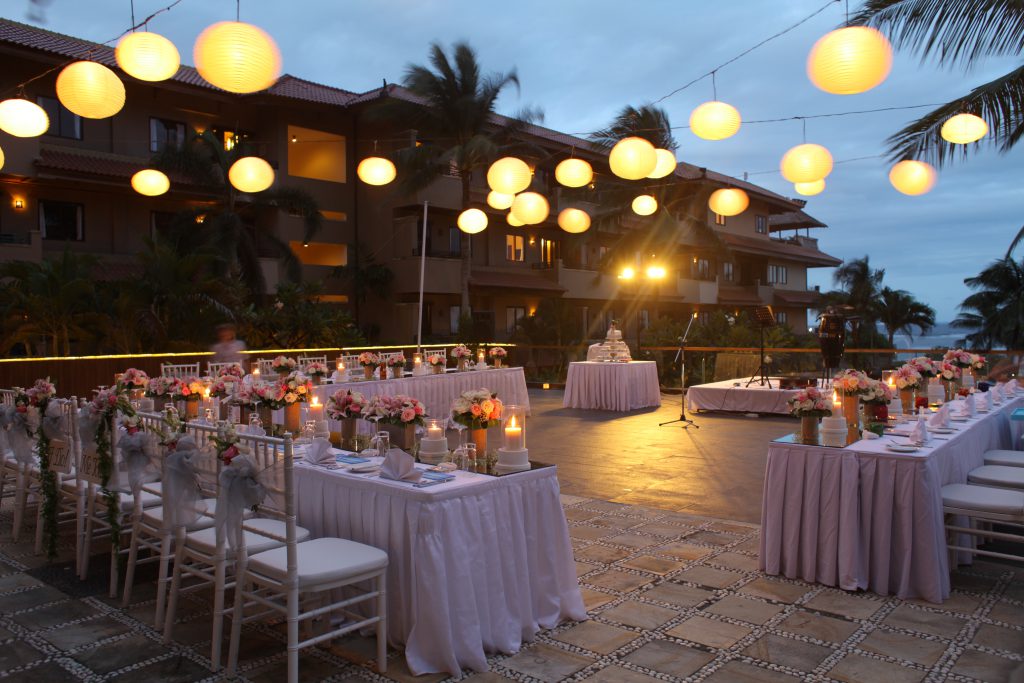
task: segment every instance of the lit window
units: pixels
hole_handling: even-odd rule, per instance
[[[184,123],[180,122],[155,118],[150,118],[150,152],[158,152],[169,146],[180,149],[183,145],[185,141],[186,131],[186,127]]]
[[[545,238],[540,239],[540,260],[545,266],[550,267],[554,266],[554,261],[560,257],[558,241]]]
[[[39,227],[42,238],[47,240],[84,241],[84,209],[82,204],[42,200],[39,204]]]
[[[524,261],[524,238],[520,235],[506,235],[506,260],[510,261],[519,262]]]
[[[525,307],[506,307],[506,332],[510,335],[515,332],[520,320],[525,317]]]
[[[767,234],[768,230],[768,220],[767,216],[761,215],[755,215],[755,231],[760,234]]]
[[[214,127],[213,132],[215,136],[222,145],[225,151],[231,151],[238,145],[243,143],[252,137],[249,132],[222,129]]]
[[[61,104],[57,98],[39,96],[36,103],[45,111],[49,119],[49,127],[45,134],[47,135],[73,139],[82,139],[82,132],[81,117],[73,113]]]
[[[726,226],[726,216],[716,213],[714,214],[715,220],[715,225]]]
[[[289,125],[287,129],[288,139],[295,141],[287,146],[288,161],[287,166],[289,176],[339,183],[347,182],[346,165],[346,137],[336,134]]]

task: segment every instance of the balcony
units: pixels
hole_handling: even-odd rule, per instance
[[[558,261],[556,265],[559,284],[566,288],[565,298],[605,300],[621,297],[633,297],[637,292],[637,286],[641,287],[646,294],[656,295],[661,301],[694,304],[716,304],[718,297],[718,283],[714,280],[699,280],[670,276],[656,284],[640,280],[633,284],[627,284],[610,274],[602,274],[597,271],[566,268]]]
[[[425,293],[440,294],[459,294],[461,290],[461,261],[457,259],[428,257],[426,259],[424,286]],[[392,286],[394,293],[398,295],[412,293],[419,293],[420,257],[397,258],[389,264],[395,276]]]
[[[0,262],[19,261],[26,261],[38,263],[42,260],[42,245],[39,231],[34,230],[23,234],[0,233]]]

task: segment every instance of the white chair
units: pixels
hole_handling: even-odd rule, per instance
[[[985,465],[993,465],[1015,467],[1024,467],[1024,451],[1004,450],[1002,449],[988,450],[984,455],[984,461]]]
[[[447,356],[446,349],[442,348],[438,349],[425,349],[423,352],[423,362],[426,363],[426,359],[432,356],[437,355],[443,358],[447,361]]]
[[[968,473],[968,483],[980,485],[980,486],[1024,490],[1024,468],[1001,465],[986,465],[975,468]]]
[[[165,377],[170,377],[182,379],[199,377],[200,371],[200,362],[195,363],[177,364],[167,364],[161,363],[161,375]]]
[[[244,373],[244,368],[240,363],[230,362],[207,362],[207,376],[212,377],[217,377],[221,371],[225,368],[237,365],[243,368],[243,375]]]
[[[977,528],[978,521],[988,528],[992,523],[1024,529],[1024,492],[969,484],[950,484],[942,487],[943,509],[946,521],[947,544],[950,554],[950,569],[956,568],[958,552],[1020,561],[1024,560],[1024,556],[1016,556],[996,551],[961,545],[957,541],[957,535],[962,534],[974,537],[999,539],[1020,543],[1024,542],[1024,533],[1011,533],[984,528]],[[954,522],[957,516],[968,517],[972,523],[970,527],[959,526]]]
[[[278,374],[276,369],[272,365],[274,359],[258,359],[258,368],[259,368],[261,377],[266,378],[273,378]]]
[[[338,358],[343,364],[347,373],[351,373],[360,367],[358,358],[360,357],[357,355],[342,355]]]
[[[278,548],[259,551],[250,545],[248,535],[238,534],[241,539],[237,551],[237,574],[227,675],[232,677],[236,670],[244,611],[250,606],[260,608],[256,618],[275,612],[286,617],[288,683],[297,683],[299,650],[375,624],[377,644],[377,665],[380,673],[386,672],[386,604],[385,587],[388,558],[384,551],[348,540],[329,538],[301,541],[296,521],[292,442],[290,435],[284,438],[284,509],[273,511],[285,524],[285,535],[274,540],[284,541]],[[327,631],[299,641],[299,623],[323,617]],[[316,594],[323,595],[315,608],[304,609],[301,600]],[[332,613],[341,613],[347,618],[336,629],[330,626]],[[373,615],[368,617],[350,608],[363,603]],[[269,535],[243,522],[242,528],[259,536]],[[339,598],[337,589],[345,587],[345,598]],[[369,582],[369,589],[356,585]]]
[[[310,363],[317,362],[327,365],[327,358],[326,354],[321,356],[299,356],[297,360],[298,364],[298,367],[305,371],[305,369]]]

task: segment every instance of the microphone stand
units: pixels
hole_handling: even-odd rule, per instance
[[[680,426],[685,429],[691,426],[699,430],[699,426],[692,420],[687,418],[685,413],[686,393],[685,360],[685,350],[687,339],[693,323],[696,318],[696,313],[694,313],[689,322],[683,336],[678,338],[679,346],[675,359],[680,364],[681,382],[681,408],[680,417],[676,419],[661,423],[657,426],[663,426],[676,423],[682,423]]]

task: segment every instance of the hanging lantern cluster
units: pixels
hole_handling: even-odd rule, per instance
[[[158,196],[167,192],[170,186],[170,182],[167,176],[160,171],[153,169],[145,169],[134,174],[131,179],[131,186],[137,192],[145,196]]]
[[[734,216],[743,212],[749,205],[749,196],[742,190],[735,188],[725,188],[714,191],[710,196],[708,202],[709,208],[714,212],[723,216]]]
[[[541,223],[548,218],[550,210],[548,200],[541,194],[534,192],[523,192],[515,197],[511,209],[511,214],[515,216],[518,220],[527,225],[533,225]]]
[[[125,89],[123,83],[111,69],[96,62],[86,61],[79,61],[68,65],[61,71],[56,80],[56,92],[61,104],[70,111],[84,118],[101,119],[113,116],[123,108],[125,101]]]
[[[129,33],[121,39],[115,49],[115,58],[119,67],[128,74],[140,80],[152,82],[157,82],[169,79],[177,73],[180,65],[180,54],[172,42],[159,34],[144,31]]]
[[[575,208],[568,208],[561,211],[558,216],[557,221],[560,228],[567,233],[576,234],[582,233],[587,231],[591,224],[591,218],[585,211]]]
[[[850,26],[832,31],[818,40],[809,53],[807,65],[807,75],[815,86],[826,92],[843,95],[863,93],[881,84],[889,74],[892,64],[892,48],[887,39],[876,29],[862,26]]]
[[[658,207],[658,202],[654,196],[645,194],[634,198],[631,205],[633,211],[640,216],[648,216],[654,213]]]
[[[475,234],[481,232],[487,227],[488,221],[487,216],[481,209],[471,208],[461,212],[457,219],[457,224],[460,230],[468,234]]]
[[[256,26],[242,22],[223,21],[209,26],[197,38],[193,51],[193,58],[196,69],[203,78],[213,85],[229,92],[244,94],[260,91],[271,87],[279,77],[281,70],[281,56],[276,44],[268,34]]]
[[[655,148],[651,142],[639,137],[627,137],[617,142],[610,152],[608,161],[612,172],[618,177],[628,180],[639,180],[645,178],[654,171],[657,165],[657,156]]]
[[[238,190],[245,193],[259,193],[269,188],[273,183],[275,175],[274,170],[267,161],[258,157],[242,157],[233,163],[229,169],[228,176],[230,184]]]
[[[783,177],[793,183],[799,182],[803,183],[821,180],[828,176],[833,167],[833,160],[831,154],[825,147],[815,144],[805,143],[789,149],[782,158],[780,166]]]
[[[49,118],[45,111],[38,105],[25,99],[13,98],[0,102],[0,129],[13,136],[22,138],[37,137],[45,133],[49,127]]]
[[[824,178],[816,181],[806,182],[798,182],[794,183],[794,188],[797,193],[806,196],[813,196],[821,193],[825,189],[826,185]]]
[[[892,185],[901,193],[912,196],[922,195],[930,191],[936,182],[937,176],[936,170],[928,163],[916,160],[903,160],[893,166],[889,173],[889,178]]]
[[[512,205],[514,198],[514,194],[506,194],[491,190],[487,196],[486,202],[492,209],[501,210],[509,209]]]
[[[714,141],[728,138],[736,134],[741,126],[741,116],[736,108],[724,102],[718,101],[710,101],[702,104],[692,111],[689,121],[691,131],[700,138]]]
[[[973,114],[963,113],[952,116],[941,125],[940,134],[943,139],[954,144],[968,144],[978,141],[988,133],[988,125],[984,119]]]
[[[380,186],[387,185],[395,179],[397,172],[394,163],[387,159],[381,157],[371,156],[362,160],[357,167],[357,175],[364,183],[374,186]]]
[[[498,193],[515,195],[527,189],[532,181],[532,172],[529,166],[523,160],[513,157],[505,157],[494,162],[489,168],[487,174],[487,181],[490,188]]]
[[[558,182],[565,187],[576,188],[588,185],[593,179],[593,170],[591,166],[587,161],[581,159],[571,158],[564,160],[557,165],[555,169],[555,177]]]

